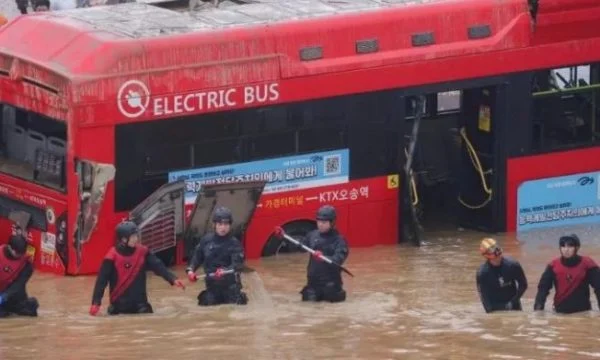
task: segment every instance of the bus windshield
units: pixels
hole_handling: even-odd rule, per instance
[[[64,190],[66,185],[65,170],[66,148],[66,124],[49,118],[42,115],[8,105],[0,105],[1,129],[0,158],[0,172],[37,183],[44,186],[59,190]]]

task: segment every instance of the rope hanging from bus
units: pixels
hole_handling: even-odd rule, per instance
[[[410,194],[411,198],[412,206],[416,207],[419,203],[419,198],[416,184],[414,172],[411,171],[410,178]],[[404,152],[406,157],[408,158],[408,152],[406,148],[405,147]]]
[[[486,199],[481,203],[477,205],[471,205],[466,203],[459,194],[458,200],[461,204],[467,208],[472,209],[479,209],[485,207],[492,199],[492,190],[488,184],[485,176],[490,174],[494,171],[491,169],[484,171],[480,160],[475,149],[469,139],[468,139],[465,127],[460,128],[460,135],[464,142],[471,161],[480,178],[483,189],[486,194]]]

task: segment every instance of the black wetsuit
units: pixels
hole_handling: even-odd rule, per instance
[[[481,301],[484,308],[487,313],[502,310],[522,310],[520,299],[525,292],[528,286],[527,280],[523,270],[519,262],[508,256],[503,256],[500,266],[492,266],[488,260],[482,264],[476,275],[477,286]]]
[[[568,259],[561,257],[556,259],[549,264],[541,276],[538,286],[538,292],[535,299],[534,310],[543,310],[548,295],[553,286],[555,289],[554,306],[554,310],[559,313],[572,313],[591,310],[590,293],[590,285],[594,288],[597,300],[600,307],[600,270],[597,265],[591,258],[583,256],[576,255]]]
[[[36,317],[39,304],[35,297],[28,297],[26,289],[27,284],[33,273],[33,265],[28,261],[26,261],[21,271],[13,282],[0,294],[3,300],[0,306],[0,317],[5,317],[14,314],[24,316]],[[5,245],[2,250],[3,256],[11,260],[16,260],[8,250],[8,249]],[[0,272],[5,268],[5,264],[1,264]]]
[[[186,270],[194,272],[202,265],[205,274],[211,274],[220,268],[225,270],[234,269],[236,273],[225,274],[222,278],[218,279],[207,276],[205,279],[206,290],[201,291],[198,297],[198,305],[207,306],[223,304],[232,304],[245,305],[248,301],[247,295],[242,290],[242,285],[239,273],[243,268],[245,259],[242,247],[238,239],[230,235],[220,236],[215,233],[208,233],[200,239]]]
[[[115,315],[121,313],[125,314],[144,313],[152,313],[153,309],[147,298],[147,279],[146,272],[150,270],[173,285],[176,278],[174,274],[170,272],[161,260],[149,251],[145,255],[144,264],[131,283],[117,299],[108,307],[108,314]],[[97,278],[93,293],[92,302],[93,305],[100,305],[107,283],[111,292],[112,293],[118,282],[118,271],[114,261],[107,256],[103,261]],[[139,251],[141,249],[135,249],[124,245],[120,245],[114,248],[119,256],[129,257],[133,255],[134,250]]]
[[[307,284],[301,291],[303,301],[318,301],[341,302],[346,300],[346,293],[343,289],[343,282],[340,268],[322,261],[315,259],[311,255],[307,268]],[[311,231],[303,241],[305,245],[317,251],[321,251],[323,255],[329,258],[335,263],[341,265],[345,262],[349,254],[349,250],[346,239],[335,229],[331,229],[328,233],[321,233],[317,230]]]

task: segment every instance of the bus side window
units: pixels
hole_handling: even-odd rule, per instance
[[[115,135],[116,149],[115,206],[116,212],[131,209],[167,181],[167,174],[173,171],[264,160],[300,154],[348,148],[351,152],[350,160],[357,171],[351,174],[352,178],[386,175],[389,167],[394,168],[397,151],[393,151],[397,140],[397,131],[393,124],[396,120],[393,109],[397,108],[397,92],[380,92],[369,94],[360,94],[295,103],[156,121],[117,125]],[[375,147],[383,147],[382,156],[373,157],[370,152]]]
[[[462,92],[459,90],[454,90],[450,91],[437,93],[437,113],[439,114],[441,113],[456,112],[460,111],[461,107],[461,100]]]
[[[305,153],[332,150],[346,147],[347,139],[347,129],[344,127],[339,127],[332,126],[328,127],[322,127],[303,129],[298,132],[299,153]]]
[[[589,145],[593,143],[600,134],[599,110],[600,92],[598,86],[600,82],[600,63],[593,64],[577,65],[556,69],[546,69],[535,72],[532,82],[533,149],[539,151],[549,151],[557,149]]]
[[[193,144],[194,158],[193,168],[209,166],[232,163],[241,162],[242,156],[243,139],[237,137],[221,139]]]
[[[296,152],[296,146],[295,133],[294,129],[287,127],[287,106],[274,106],[248,111],[240,120],[240,125],[243,130],[243,135],[248,143],[248,160],[252,161],[260,159],[291,155]]]
[[[294,130],[289,130],[287,131],[283,131],[268,133],[261,135],[256,135],[251,138],[250,142],[249,157],[254,160],[292,155],[296,152],[296,138]]]

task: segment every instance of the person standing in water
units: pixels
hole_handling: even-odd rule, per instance
[[[594,260],[586,256],[582,256],[578,254],[581,245],[580,240],[577,235],[573,234],[560,237],[559,242],[560,257],[556,258],[548,264],[540,279],[538,286],[538,291],[535,299],[534,310],[544,310],[546,299],[553,286],[555,288],[554,303],[554,310],[558,313],[562,313],[567,314],[591,310],[590,293],[589,287],[592,286],[594,289],[599,306],[600,306],[600,269]]]
[[[106,286],[109,285],[110,298],[109,315],[128,314],[153,313],[153,309],[147,298],[146,277],[146,271],[151,270],[170,284],[184,289],[185,287],[182,281],[177,279],[175,275],[169,271],[160,259],[150,252],[148,248],[140,244],[139,232],[136,224],[130,221],[125,221],[117,225],[116,230],[117,245],[111,248],[106,255],[102,263],[93,292],[91,307],[89,311],[90,315],[95,316],[99,311]]]
[[[9,239],[8,244],[0,246],[0,317],[6,317],[12,314],[35,317],[38,315],[37,310],[39,306],[37,299],[33,297],[28,297],[26,286],[33,273],[33,267],[30,256],[26,255],[27,245],[27,240],[21,235],[12,235]]]
[[[243,250],[240,242],[231,232],[233,217],[230,209],[223,207],[217,207],[213,213],[212,220],[214,227],[214,231],[205,235],[200,239],[186,270],[187,276],[191,282],[196,282],[198,278],[195,272],[202,265],[205,275],[205,283],[206,289],[200,292],[198,296],[198,305],[207,306],[227,304],[247,305],[248,297],[242,290],[242,284],[239,272],[243,269],[245,260]]]
[[[496,311],[519,311],[523,309],[520,300],[528,286],[527,280],[523,269],[518,261],[508,256],[504,256],[502,250],[494,239],[489,238],[485,238],[481,241],[480,248],[480,252],[486,259],[477,272],[476,277],[476,282],[479,296],[486,313],[490,313]]]
[[[325,205],[318,209],[316,216],[317,229],[309,232],[303,242],[306,246],[315,250],[315,254],[311,255],[307,266],[307,284],[301,291],[302,301],[307,301],[316,302],[320,301],[337,302],[342,302],[346,300],[346,293],[343,287],[343,283],[340,268],[332,265],[324,261],[320,256],[325,256],[341,266],[346,260],[349,254],[349,249],[346,239],[335,229],[336,211],[334,207],[330,205]]]

